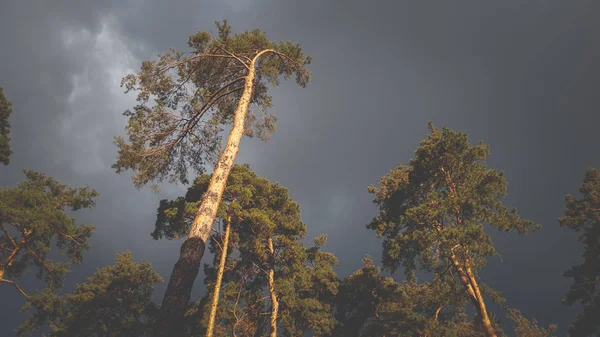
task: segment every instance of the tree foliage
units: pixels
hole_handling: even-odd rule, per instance
[[[521,219],[514,210],[503,205],[501,200],[506,194],[506,181],[502,172],[486,168],[484,161],[489,154],[489,146],[480,143],[474,146],[470,145],[466,134],[443,128],[441,132],[430,123],[431,134],[421,142],[408,166],[398,166],[380,180],[380,188],[369,186],[369,192],[374,194],[374,202],[379,206],[380,214],[367,226],[384,238],[383,265],[394,272],[402,264],[410,274],[418,264],[427,271],[441,272],[447,268],[451,251],[470,257],[476,267],[483,267],[487,257],[497,254],[491,239],[484,231],[484,225],[488,224],[505,231],[516,231],[523,234],[540,227],[530,221]]]
[[[143,61],[140,73],[127,75],[122,82],[128,92],[133,90],[138,92],[137,99],[139,104],[124,113],[129,119],[126,129],[129,142],[120,137],[115,137],[119,151],[118,159],[113,167],[119,172],[130,169],[136,171],[133,180],[136,186],[140,187],[152,181],[160,182],[165,179],[187,183],[188,168],[198,174],[203,173],[206,164],[215,162],[220,153],[221,135],[224,126],[231,124],[244,88],[245,77],[256,56],[265,51],[256,62],[256,73],[251,100],[253,108],[246,116],[245,134],[251,137],[255,135],[265,140],[275,131],[276,116],[264,112],[273,105],[267,86],[278,86],[280,78],[287,79],[295,75],[297,83],[303,87],[310,81],[310,74],[304,67],[311,63],[311,58],[303,53],[299,45],[291,42],[271,42],[263,31],[255,30],[234,34],[226,21],[216,23],[217,30],[215,34],[203,31],[189,37],[188,44],[192,51],[185,53],[174,50],[159,56],[158,61]],[[262,119],[256,118],[259,111]]]
[[[8,120],[12,112],[12,105],[10,101],[6,99],[2,87],[0,87],[0,163],[7,165],[10,163],[10,157],[12,154],[10,143],[10,124]]]
[[[56,289],[62,286],[63,277],[68,270],[68,264],[64,262],[55,262],[48,257],[54,240],[58,249],[73,263],[81,263],[84,253],[89,247],[88,240],[93,230],[93,226],[85,225],[77,225],[74,219],[66,213],[67,209],[74,211],[86,208],[91,208],[98,193],[88,187],[80,188],[72,188],[60,183],[41,173],[29,170],[24,170],[27,179],[12,189],[0,189],[0,224],[2,231],[0,235],[0,282],[9,283],[16,287],[26,298],[27,296],[18,286],[14,280],[18,278],[30,267],[38,269],[37,277],[44,280],[46,285],[50,289]]]
[[[509,309],[507,314],[507,318],[515,324],[514,331],[516,337],[553,337],[552,334],[557,330],[557,326],[553,324],[546,328],[542,328],[538,326],[538,322],[534,319],[530,320],[524,317],[519,310],[513,309]]]
[[[129,251],[117,256],[116,265],[101,268],[84,282],[77,285],[74,293],[61,296],[48,291],[38,294],[23,308],[30,311],[30,318],[19,327],[19,336],[28,335],[44,326],[50,329],[48,337],[112,337],[129,336],[134,337],[149,336],[151,324],[157,312],[156,307],[151,299],[154,285],[163,282],[162,278],[155,272],[147,262],[141,263],[134,262]]]
[[[476,145],[469,144],[467,135],[444,128],[440,131],[429,122],[430,136],[421,142],[409,164],[398,166],[380,180],[380,188],[369,187],[380,212],[367,227],[376,231],[379,237],[383,236],[383,265],[394,273],[399,266],[403,266],[407,275],[412,278],[417,267],[436,276],[441,281],[449,282],[455,286],[454,277],[457,277],[477,312],[477,319],[488,337],[497,336],[493,320],[487,310],[483,296],[486,291],[494,299],[494,292],[483,284],[479,284],[477,271],[486,264],[487,258],[497,253],[490,237],[484,230],[484,225],[488,224],[505,231],[516,231],[522,234],[538,229],[539,225],[519,217],[514,209],[510,209],[503,205],[502,200],[506,193],[506,180],[501,172],[487,168],[484,162],[489,153],[489,147],[480,142]]]
[[[231,218],[232,232],[229,241],[229,252],[223,277],[222,296],[219,306],[214,336],[229,336],[234,330],[237,336],[254,336],[268,331],[268,321],[271,305],[269,301],[268,276],[270,267],[274,266],[275,290],[279,303],[278,326],[278,336],[301,336],[309,330],[317,336],[324,336],[333,329],[335,322],[331,314],[331,302],[337,291],[337,278],[332,268],[338,261],[331,253],[320,251],[326,240],[324,236],[316,238],[313,246],[305,247],[301,240],[306,232],[306,225],[300,220],[300,208],[289,196],[287,189],[258,176],[246,165],[236,165],[231,172],[219,211],[217,222],[222,222],[227,217]],[[210,175],[200,175],[184,197],[171,201],[162,200],[159,208],[154,238],[178,238],[186,235],[196,209],[210,180]],[[214,233],[208,249],[214,254],[213,264],[205,264],[205,283],[209,291],[206,296],[193,306],[189,314],[193,317],[190,330],[191,335],[201,333],[207,322],[210,296],[216,277],[222,239],[220,233]],[[269,238],[273,241],[274,255],[268,248]]]
[[[583,313],[579,315],[569,330],[572,337],[600,335],[600,288],[599,284],[600,278],[600,170],[591,168],[586,171],[583,183],[579,190],[582,198],[577,198],[572,195],[567,195],[564,216],[558,219],[561,226],[570,228],[580,234],[579,239],[583,246],[583,262],[570,268],[564,275],[574,280],[563,303],[570,305],[579,302],[583,307]]]
[[[481,336],[481,333],[476,331],[472,323],[468,322],[464,306],[467,301],[459,290],[447,283],[435,278],[432,282],[419,283],[414,279],[407,279],[402,283],[398,283],[391,278],[383,276],[380,268],[376,267],[368,256],[363,260],[364,266],[342,281],[335,302],[335,310],[338,323],[333,337],[424,336]]]

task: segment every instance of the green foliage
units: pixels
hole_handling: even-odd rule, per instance
[[[341,282],[338,295],[335,302],[337,324],[333,337],[424,336],[481,336],[466,319],[464,308],[466,301],[459,287],[453,287],[451,283],[436,279],[431,282],[419,283],[414,280],[407,280],[402,284],[382,275],[380,268],[375,267],[370,257],[363,259],[364,266]]]
[[[161,181],[165,179],[187,183],[187,175],[190,168],[197,173],[203,173],[206,164],[214,162],[219,157],[222,127],[232,123],[237,104],[243,92],[245,77],[255,57],[265,50],[256,63],[256,75],[252,97],[252,104],[263,117],[259,122],[254,111],[248,111],[245,134],[250,137],[256,134],[265,141],[275,129],[276,116],[263,112],[272,106],[272,100],[268,92],[268,85],[278,86],[280,77],[287,79],[294,75],[298,84],[303,87],[310,81],[310,74],[305,68],[311,61],[310,56],[305,56],[299,45],[288,41],[276,43],[268,40],[264,32],[257,30],[231,34],[231,27],[225,21],[217,23],[217,34],[202,31],[190,36],[188,44],[192,51],[188,53],[173,50],[160,56],[157,61],[144,61],[138,74],[127,75],[122,82],[128,92],[134,90],[138,92],[138,105],[123,114],[130,118],[126,130],[129,142],[120,137],[116,137],[116,143],[119,149],[119,157],[114,166],[118,173],[130,169],[136,171],[133,180],[136,186],[140,187],[152,181]]]
[[[324,336],[332,332],[335,322],[331,314],[333,297],[337,292],[338,279],[332,269],[338,260],[331,254],[320,250],[326,242],[326,236],[317,237],[312,247],[305,247],[301,240],[306,232],[306,225],[300,220],[300,208],[289,196],[287,189],[258,176],[246,165],[236,165],[232,169],[218,214],[217,223],[222,223],[227,217],[231,218],[232,231],[230,235],[227,259],[217,316],[216,336],[229,336],[234,330],[238,336],[255,336],[268,331],[268,315],[270,311],[268,297],[267,274],[272,261],[275,267],[275,289],[280,302],[278,335],[283,336],[301,336],[309,330],[316,336]],[[184,237],[188,232],[198,204],[207,188],[211,175],[202,175],[197,178],[184,197],[171,201],[162,200],[159,208],[156,227],[152,237],[172,239]],[[192,307],[188,314],[192,326],[188,328],[190,335],[197,335],[203,332],[208,319],[208,314],[201,316],[209,310],[209,299],[216,277],[222,239],[221,234],[217,233],[212,235],[209,248],[214,255],[213,265],[205,265],[205,283],[209,291],[205,297]],[[273,239],[275,252],[274,257],[269,253],[267,241]]]
[[[10,143],[10,124],[8,120],[12,112],[12,105],[10,101],[6,99],[2,87],[0,87],[0,162],[7,166],[10,162],[10,157],[12,154]]]
[[[500,199],[506,195],[506,180],[501,172],[486,168],[484,161],[489,153],[489,147],[481,143],[474,146],[469,144],[466,134],[444,128],[441,132],[430,123],[431,134],[421,142],[408,166],[398,166],[380,180],[380,188],[369,186],[369,192],[374,194],[374,201],[379,207],[380,213],[367,227],[376,231],[378,236],[384,236],[383,265],[394,272],[402,264],[408,274],[412,273],[418,264],[425,270],[441,273],[448,268],[449,257],[452,252],[464,258],[468,257],[476,267],[484,266],[487,256],[497,254],[490,238],[484,231],[484,224],[489,224],[501,230],[523,233],[540,228],[530,221],[521,219],[514,209],[507,209]]]
[[[74,219],[67,215],[66,208],[74,211],[85,208],[91,208],[98,193],[86,187],[82,188],[71,188],[56,181],[52,178],[34,171],[24,170],[27,179],[12,189],[0,189],[0,223],[2,230],[0,234],[0,269],[4,274],[4,279],[15,279],[22,275],[28,267],[35,266],[38,270],[37,277],[46,281],[46,286],[52,289],[58,288],[62,285],[63,277],[68,268],[68,264],[53,261],[47,257],[54,239],[60,252],[66,255],[72,263],[81,263],[84,253],[89,247],[88,240],[93,230],[92,226],[76,224]]]
[[[572,337],[596,335],[600,336],[600,295],[599,281],[600,277],[600,170],[591,168],[586,171],[583,183],[579,190],[583,198],[578,199],[572,195],[566,195],[565,215],[558,219],[561,226],[570,228],[580,234],[579,240],[583,245],[584,250],[583,257],[584,261],[565,272],[565,276],[574,280],[563,303],[570,305],[579,302],[583,307],[583,313],[579,315],[569,330]]]
[[[538,327],[538,323],[535,319],[529,320],[523,316],[519,310],[509,309],[508,312],[507,318],[512,321],[515,325],[514,331],[516,337],[551,337],[554,332],[556,331],[557,327],[556,325],[551,325],[547,328],[542,328]]]
[[[154,284],[164,282],[159,274],[155,272],[147,262],[141,263],[134,262],[129,251],[117,256],[117,261],[115,265],[101,268],[85,282],[77,285],[74,293],[62,296],[47,291],[36,295],[22,308],[31,312],[30,318],[19,327],[19,336],[28,335],[44,326],[50,329],[49,337],[73,337],[130,336],[134,337],[149,336],[150,329],[157,310],[151,300]]]

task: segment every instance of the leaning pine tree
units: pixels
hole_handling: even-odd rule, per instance
[[[498,335],[488,312],[483,296],[486,291],[493,299],[494,292],[480,283],[477,270],[484,266],[488,256],[495,255],[496,251],[490,237],[484,232],[484,225],[488,224],[505,231],[516,231],[522,234],[540,227],[530,221],[520,218],[514,209],[509,209],[500,201],[506,193],[506,180],[501,172],[487,168],[484,161],[489,153],[489,147],[481,143],[473,146],[468,142],[467,135],[444,128],[441,132],[429,123],[431,133],[427,139],[421,142],[408,166],[398,166],[381,179],[380,188],[369,187],[369,191],[375,195],[374,202],[379,206],[380,214],[367,226],[385,238],[383,245],[383,264],[393,271],[402,264],[410,276],[418,264],[423,270],[451,280],[456,277],[465,294],[476,310],[477,324],[488,337],[494,337]]]
[[[297,83],[303,87],[308,83],[311,74],[304,68],[312,59],[303,53],[299,45],[288,42],[271,42],[259,29],[231,35],[231,26],[225,21],[217,24],[217,36],[204,31],[191,36],[188,43],[192,49],[192,53],[183,53],[173,50],[159,57],[159,61],[144,61],[139,73],[126,76],[122,81],[126,89],[138,91],[138,105],[124,113],[129,119],[126,129],[129,142],[120,137],[115,138],[120,153],[114,167],[118,173],[127,170],[134,170],[133,182],[139,188],[151,182],[158,183],[165,179],[187,183],[188,169],[202,174],[207,163],[216,163],[209,187],[200,205],[187,238],[181,248],[180,257],[174,267],[161,307],[161,317],[156,330],[158,336],[176,336],[181,334],[182,320],[205,248],[230,171],[234,163],[242,136],[253,136],[256,131],[259,138],[266,140],[275,129],[276,116],[264,113],[265,109],[272,106],[272,101],[267,92],[268,85],[277,86],[282,75],[285,80],[295,74]],[[222,126],[233,124],[225,147],[219,158]],[[263,115],[261,120],[249,109],[250,103]]]

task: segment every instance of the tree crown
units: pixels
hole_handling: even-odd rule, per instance
[[[474,146],[469,144],[466,134],[444,128],[440,131],[429,123],[431,134],[421,142],[408,166],[398,166],[381,179],[379,188],[370,186],[368,190],[374,195],[374,201],[379,207],[380,213],[367,227],[376,231],[378,236],[385,236],[383,259],[385,266],[393,271],[402,264],[410,274],[418,264],[427,271],[441,271],[447,267],[446,262],[451,253],[468,255],[479,268],[485,263],[485,257],[496,254],[492,241],[483,228],[484,224],[489,224],[501,230],[525,233],[540,227],[530,221],[521,219],[514,209],[508,209],[500,200],[506,195],[506,181],[501,171],[487,168],[484,161],[489,153],[489,147],[481,142]]]
[[[165,179],[187,183],[188,168],[199,174],[204,172],[205,164],[215,162],[220,152],[221,132],[224,126],[232,123],[237,104],[243,92],[245,79],[249,69],[255,65],[256,75],[253,85],[252,104],[246,119],[245,135],[252,137],[256,133],[259,138],[266,140],[275,129],[276,116],[264,112],[273,105],[268,90],[268,85],[277,86],[281,77],[287,79],[294,75],[298,84],[304,88],[310,79],[310,73],[304,67],[312,62],[310,56],[305,55],[299,45],[291,42],[271,42],[260,29],[233,34],[226,21],[216,23],[217,34],[202,31],[190,36],[188,44],[192,51],[185,53],[174,50],[159,56],[158,61],[144,61],[139,73],[125,76],[122,83],[128,91],[134,90],[138,92],[138,105],[124,113],[130,119],[126,128],[129,143],[120,137],[116,137],[116,143],[119,149],[118,161],[112,166],[119,172],[130,169],[135,172],[133,179],[136,186],[140,187],[150,182],[159,182]],[[256,112],[260,112],[262,119],[257,119]]]

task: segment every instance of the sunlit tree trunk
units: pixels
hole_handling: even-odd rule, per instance
[[[258,52],[248,65],[248,72],[245,78],[244,89],[235,112],[234,121],[224,150],[214,169],[209,185],[194,219],[188,237],[182,245],[179,258],[174,266],[160,309],[160,315],[155,332],[156,337],[180,337],[183,333],[184,315],[189,302],[193,285],[199,271],[207,240],[216,217],[217,211],[223,195],[229,175],[239,150],[239,146],[243,135],[246,116],[253,92],[256,73],[256,61],[261,55],[274,51],[269,49]]]
[[[269,290],[272,307],[270,322],[270,326],[271,330],[270,337],[277,337],[277,320],[279,304],[275,290],[274,269],[274,264],[275,254],[274,250],[273,241],[271,237],[269,237],[268,242],[271,263],[269,268],[268,281]]]
[[[220,258],[220,262],[217,277],[214,288],[213,293],[211,308],[206,336],[207,337],[212,337],[213,333],[220,292],[221,285],[226,261],[230,230],[231,228],[230,218],[228,218],[226,223],[226,227],[221,249],[222,253]]]

